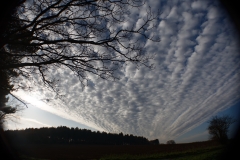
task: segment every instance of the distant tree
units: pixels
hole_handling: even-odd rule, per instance
[[[214,116],[209,122],[208,131],[210,135],[210,139],[213,140],[217,140],[221,142],[222,143],[226,143],[228,139],[228,134],[227,136],[229,129],[230,125],[237,121],[233,119],[233,118],[227,115],[223,116]]]
[[[159,145],[160,144],[158,139],[154,139],[156,140],[150,140],[149,143],[155,145]]]
[[[177,143],[173,140],[170,140],[165,143],[167,144],[175,144]]]
[[[124,144],[133,145],[148,145],[150,144],[148,140],[144,137],[139,137],[131,135],[123,135],[122,133],[118,134],[114,133],[98,132],[93,132],[90,130],[85,129],[71,128],[71,129],[65,126],[60,126],[56,128],[53,127],[49,128],[46,127],[42,128],[34,128],[36,129],[31,128],[23,130],[14,130],[16,131],[9,130],[5,131],[6,134],[9,140],[15,143],[24,144],[79,144],[87,144],[91,145],[95,144],[99,145],[126,145]]]
[[[57,95],[61,95],[58,87],[60,82],[58,78],[53,76],[52,71],[57,72],[59,68],[70,71],[76,76],[83,85],[87,85],[88,74],[93,74],[103,79],[110,79],[114,80],[119,78],[115,71],[119,69],[126,62],[130,62],[139,65],[144,65],[151,68],[153,66],[147,61],[152,58],[146,54],[141,43],[143,39],[158,42],[160,38],[151,36],[150,31],[154,26],[154,22],[158,15],[154,16],[151,12],[150,6],[146,13],[146,17],[142,19],[143,21],[142,25],[137,27],[135,25],[123,28],[122,26],[127,22],[126,15],[130,13],[130,8],[140,7],[145,2],[141,0],[120,0],[116,1],[104,0],[34,0],[21,3],[17,11],[12,15],[11,20],[7,25],[6,29],[1,35],[0,49],[2,49],[0,56],[6,56],[18,60],[17,62],[10,61],[4,62],[1,58],[0,69],[5,70],[13,69],[19,74],[32,82],[40,80],[46,86],[54,91]]]

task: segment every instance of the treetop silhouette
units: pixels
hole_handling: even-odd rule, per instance
[[[21,3],[15,14],[12,15],[12,19],[8,24],[8,29],[1,36],[1,42],[0,46],[2,50],[0,55],[10,57],[16,61],[1,61],[0,69],[5,70],[14,69],[19,75],[32,82],[39,80],[47,87],[56,93],[57,97],[61,95],[58,87],[59,81],[58,77],[53,76],[60,69],[69,71],[77,77],[83,86],[87,85],[88,74],[93,74],[103,79],[114,80],[120,78],[114,73],[127,62],[136,64],[136,66],[143,65],[150,68],[153,66],[148,61],[153,57],[145,52],[144,47],[140,42],[144,39],[159,42],[159,38],[151,36],[150,31],[155,27],[153,22],[157,19],[157,15],[152,15],[150,6],[146,12],[146,16],[143,19],[144,23],[136,28],[135,24],[129,27],[122,27],[127,21],[126,15],[130,14],[130,8],[135,8],[145,4],[140,0],[116,0],[118,1],[104,0],[33,0]],[[27,89],[23,84],[22,88]]]

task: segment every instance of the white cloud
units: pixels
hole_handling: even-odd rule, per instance
[[[12,120],[7,120],[5,124],[5,130],[9,129],[12,130],[20,129],[31,128],[49,127],[51,127],[50,125],[46,124],[45,124],[34,119],[19,117],[18,119]]]
[[[209,4],[208,0],[199,0],[201,1],[196,1],[192,2],[191,6],[193,10],[193,11],[206,10],[208,6],[208,2]]]
[[[222,110],[226,109],[238,101],[240,97],[240,85],[238,81],[240,74],[240,68],[239,47],[231,25],[226,19],[225,15],[220,11],[215,2],[211,3],[207,1],[159,1],[152,0],[145,3],[153,5],[153,10],[160,9],[161,13],[159,20],[158,29],[154,32],[159,35],[161,39],[161,43],[144,42],[147,51],[151,54],[156,54],[154,61],[155,63],[155,70],[150,70],[147,68],[139,68],[139,71],[133,64],[128,64],[121,69],[121,79],[115,82],[107,81],[91,76],[91,81],[88,86],[83,91],[81,86],[71,74],[67,71],[57,75],[61,80],[61,86],[65,91],[66,105],[55,102],[56,104],[53,112],[66,118],[77,121],[95,128],[111,132],[121,132],[145,136],[150,139],[157,138],[161,141],[173,139],[199,125],[218,112]],[[145,5],[142,9],[133,11],[135,12],[127,17],[129,21],[125,23],[123,27],[134,26],[138,26],[141,21],[139,17],[143,16]],[[43,90],[41,96],[52,96],[47,91]]]
[[[221,13],[218,12],[220,12],[218,8],[216,7],[211,7],[209,10],[208,14],[207,15],[208,19],[215,19],[221,17]]]
[[[35,123],[45,127],[52,127],[50,125],[46,124],[45,124],[34,119],[26,118],[19,118],[23,121],[26,121]]]
[[[19,97],[21,97],[22,100],[28,104],[34,105],[34,106],[46,111],[57,115],[66,119],[75,121],[76,122],[82,123],[82,121],[85,122],[81,117],[78,117],[77,119],[73,117],[67,113],[66,112],[66,108],[60,103],[51,99],[48,94],[43,95],[45,96],[39,96],[41,95],[34,93],[36,94],[31,93],[31,96],[28,94],[22,91],[17,91],[19,92],[14,92],[13,94]],[[49,105],[40,100],[39,101],[40,97],[44,97],[44,99],[49,99],[52,101],[51,105]],[[102,130],[102,129],[98,127],[94,124],[90,122],[87,125],[92,127],[93,128],[100,130]],[[77,103],[73,103],[70,101],[68,101],[70,106],[70,104],[74,105],[78,105]],[[73,113],[72,115],[78,115],[77,113]],[[26,118],[22,118],[25,119],[26,121]],[[37,97],[39,98],[34,98]],[[54,107],[51,106],[53,105]],[[21,115],[20,116],[21,118]]]

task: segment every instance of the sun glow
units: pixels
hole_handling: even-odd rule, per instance
[[[31,96],[26,93],[23,91],[17,91],[19,92],[14,92],[13,94],[19,97],[23,100],[27,102],[27,105],[30,104],[37,107],[41,109],[49,112],[54,113],[58,112],[57,110],[48,105],[42,101],[41,102],[38,98],[34,97],[34,95]]]
[[[28,95],[31,93],[27,93],[23,91],[19,91],[17,92],[13,92],[14,95],[20,98],[30,106],[31,105],[32,105],[46,111],[61,117],[66,119],[74,121],[78,123],[83,124],[90,127],[98,130],[102,131],[104,130],[95,124],[90,122],[86,122],[83,118],[79,117],[75,117],[77,116],[71,113],[64,112],[64,108],[56,109],[44,102],[38,99],[41,99],[41,97],[37,98],[36,99],[37,95],[35,94]],[[60,105],[62,104],[57,104]]]

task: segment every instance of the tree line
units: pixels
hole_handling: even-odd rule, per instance
[[[146,138],[141,136],[133,136],[132,134],[128,134],[118,133],[120,134],[113,133],[109,133],[97,131],[93,131],[85,129],[79,129],[78,127],[74,128],[69,128],[65,126],[60,126],[56,128],[54,127],[33,128],[29,128],[22,130],[6,130],[5,133],[6,136],[9,141],[14,144],[73,144],[96,145],[140,145],[159,144],[159,141],[157,140],[150,141]]]

